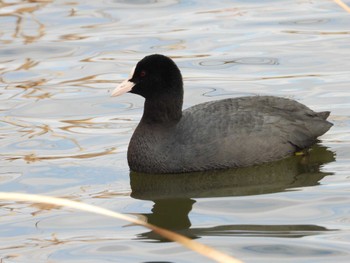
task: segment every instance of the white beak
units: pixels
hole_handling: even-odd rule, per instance
[[[136,84],[132,82],[127,79],[126,79],[116,88],[112,91],[111,96],[113,97],[121,95],[131,90],[135,85]]]
[[[127,79],[122,82],[119,86],[112,91],[111,95],[112,97],[119,96],[125,93],[130,91],[135,85],[136,84],[130,81],[129,81],[132,77],[134,73],[135,69],[135,66],[131,71]]]

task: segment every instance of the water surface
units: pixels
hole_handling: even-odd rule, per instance
[[[151,1],[52,1],[1,1],[0,6],[0,144],[0,190],[58,196],[93,204],[124,213],[138,214],[152,223],[172,229],[247,262],[348,262],[350,239],[350,180],[350,94],[349,90],[350,76],[350,15],[331,1]],[[209,100],[252,95],[274,95],[296,99],[317,111],[332,110],[330,119],[335,125],[310,152],[310,156],[289,158],[283,161],[257,167],[220,172],[199,173],[179,176],[146,176],[129,172],[126,156],[128,142],[142,114],[143,98],[130,94],[110,99],[110,91],[125,78],[138,60],[151,53],[162,53],[172,57],[182,70],[185,83],[185,108]],[[1,202],[0,259],[6,262],[199,262],[202,257],[160,237],[146,229],[94,215],[44,205],[7,202]]]

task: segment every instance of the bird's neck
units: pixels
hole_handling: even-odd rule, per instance
[[[142,117],[141,122],[151,124],[168,124],[177,123],[181,119],[182,115],[182,111],[183,97],[179,96],[163,95],[165,96],[155,98],[155,99],[150,98],[146,99],[144,106],[144,112]]]

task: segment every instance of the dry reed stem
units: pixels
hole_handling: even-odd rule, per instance
[[[341,0],[332,0],[346,11],[350,13],[350,7],[345,3]]]
[[[225,263],[243,263],[243,262],[217,250],[181,235],[176,233],[156,226],[134,218],[126,215],[122,214],[106,209],[92,205],[66,199],[47,196],[39,195],[16,193],[0,192],[0,199],[4,200],[26,202],[42,203],[71,208],[79,210],[115,218],[120,219],[139,225],[143,226],[152,230],[158,234],[172,241],[177,242],[186,247],[200,254],[218,262]]]

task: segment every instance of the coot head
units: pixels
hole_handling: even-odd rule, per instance
[[[118,96],[128,92],[140,95],[146,99],[160,99],[165,96],[166,97],[172,96],[173,97],[183,97],[183,88],[182,77],[180,71],[174,62],[169,58],[165,56],[157,54],[153,54],[145,57],[140,61],[137,64],[130,74],[127,80],[123,82],[112,92],[112,96]]]

